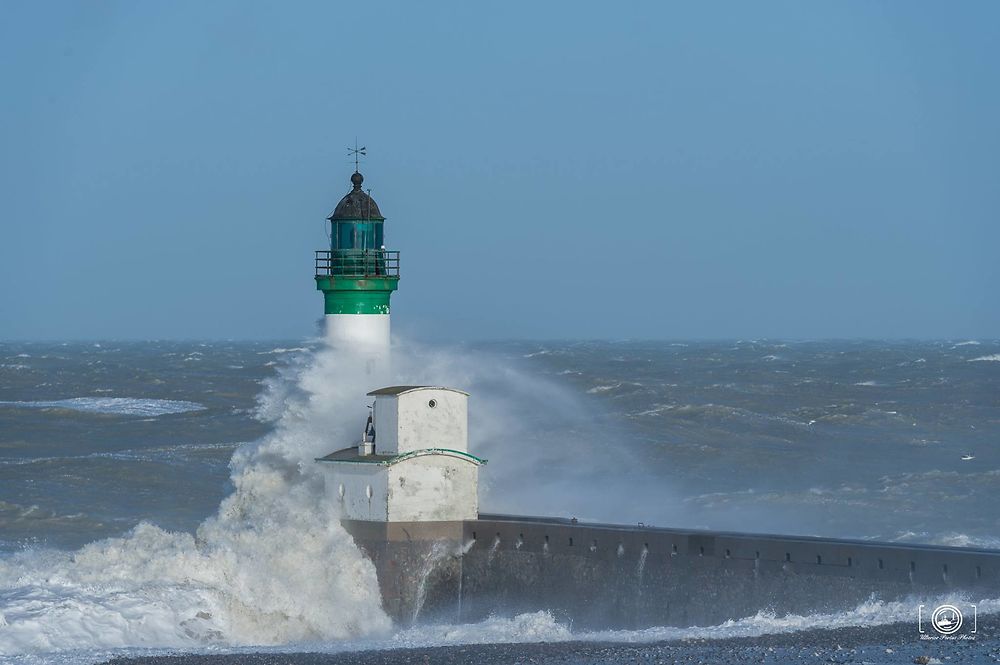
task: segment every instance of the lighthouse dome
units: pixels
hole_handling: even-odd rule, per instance
[[[351,177],[353,189],[341,199],[334,211],[328,219],[332,221],[363,220],[384,220],[375,201],[362,189],[363,175],[356,171]]]

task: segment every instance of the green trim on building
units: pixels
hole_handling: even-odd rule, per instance
[[[430,455],[441,455],[455,457],[479,466],[487,464],[488,460],[463,451],[459,451],[451,449],[437,448],[420,449],[397,455],[362,455],[358,454],[339,456],[349,452],[356,451],[356,448],[348,448],[323,458],[315,458],[315,462],[362,464],[373,464],[381,466],[391,466],[410,459]]]

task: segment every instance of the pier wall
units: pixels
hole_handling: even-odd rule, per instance
[[[914,598],[939,599],[964,594],[973,600],[1000,596],[1000,551],[828,539],[580,523],[559,519],[485,515],[470,521],[378,524],[352,521],[344,524],[377,566],[385,610],[398,622],[431,621],[476,621],[493,614],[510,615],[544,609],[580,628],[712,625],[769,610],[778,614],[846,611],[873,597],[888,601]]]

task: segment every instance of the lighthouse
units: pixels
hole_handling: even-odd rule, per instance
[[[325,333],[332,346],[348,349],[367,360],[369,375],[379,360],[388,355],[390,340],[390,295],[397,288],[399,279],[399,251],[385,250],[384,229],[385,220],[371,194],[363,189],[364,178],[357,168],[350,178],[352,188],[340,201],[327,219],[330,225],[330,248],[315,252],[315,286],[324,294]]]
[[[338,521],[375,564],[384,609],[397,620],[411,622],[436,604],[435,595],[425,589],[428,578],[444,574],[451,580],[462,579],[457,555],[467,548],[466,522],[478,519],[478,469],[488,461],[470,453],[468,438],[468,393],[442,385],[393,385],[370,390],[388,376],[390,336],[390,298],[399,281],[399,252],[384,249],[384,216],[367,190],[357,165],[351,177],[351,188],[329,216],[330,247],[316,252],[316,288],[323,292],[327,343],[341,351],[338,370],[347,374],[365,372],[366,396],[372,402],[361,438],[329,442],[340,448],[315,460],[324,469],[323,478],[330,519]],[[357,157],[364,154],[364,147],[348,150]],[[363,409],[356,420],[361,431]]]

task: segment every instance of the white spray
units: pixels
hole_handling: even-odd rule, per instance
[[[393,380],[398,383],[444,385],[470,392],[470,448],[474,454],[490,459],[480,476],[480,512],[567,517],[576,517],[582,521],[673,524],[680,522],[685,512],[680,498],[649,472],[622,426],[608,420],[593,402],[556,383],[520,370],[516,360],[480,352],[445,351],[408,344],[404,354],[399,346],[393,349]]]
[[[85,647],[104,649],[131,646],[188,648],[362,639],[387,635],[392,623],[382,611],[374,568],[358,551],[336,518],[337,508],[326,504],[322,469],[313,458],[355,442],[367,414],[365,393],[385,383],[438,384],[471,391],[471,450],[490,459],[481,489],[483,511],[559,515],[620,521],[648,518],[648,505],[664,505],[663,489],[642,474],[620,432],[606,423],[568,390],[518,371],[505,359],[411,347],[394,349],[392,376],[372,371],[365,359],[322,347],[317,353],[296,355],[267,382],[259,400],[258,417],[275,425],[272,434],[237,450],[230,464],[235,491],[194,534],[172,533],[144,522],[123,537],[98,541],[75,552],[27,551],[0,562],[0,611],[8,623],[0,633],[0,655],[46,652]],[[642,501],[644,483],[654,489],[661,501]]]
[[[344,414],[362,413],[365,371],[326,347],[311,357],[303,356],[268,383],[260,400],[259,417],[275,422],[273,433],[238,450],[230,463],[235,491],[194,534],[172,533],[143,522],[125,536],[96,542],[75,552],[27,551],[0,562],[0,610],[8,623],[0,633],[0,655],[89,647],[160,646],[197,647],[212,643],[229,645],[274,644],[307,640],[337,640],[387,632],[392,625],[381,609],[374,567],[359,553],[324,499],[322,474],[311,460],[350,439],[359,425]]]

